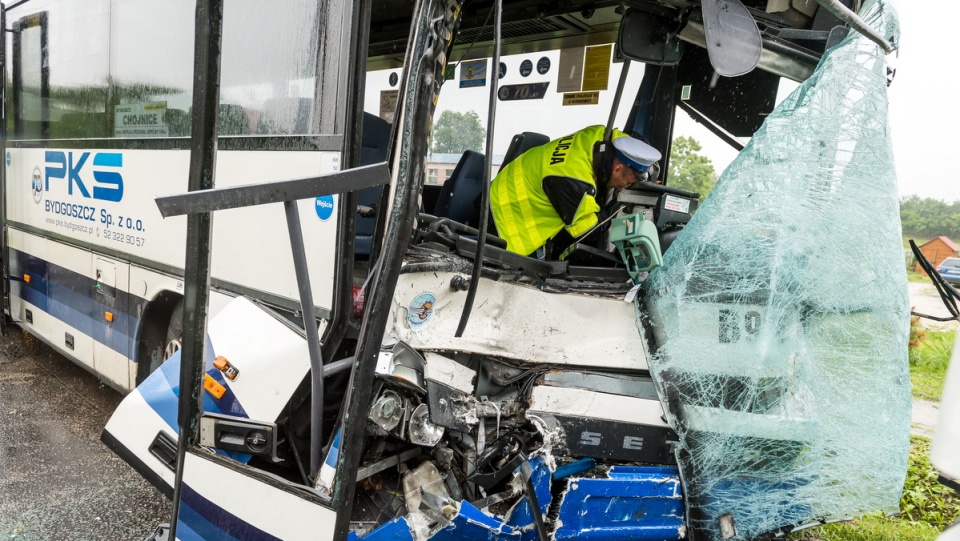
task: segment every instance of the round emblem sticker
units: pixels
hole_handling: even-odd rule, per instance
[[[332,195],[326,195],[315,198],[315,210],[318,217],[321,221],[326,221],[332,216],[334,208],[334,200]]]
[[[537,72],[541,75],[545,75],[549,70],[551,65],[549,57],[542,57],[537,64]]]
[[[408,310],[407,320],[410,327],[416,329],[426,324],[432,316],[436,298],[432,293],[422,293],[416,297],[411,303]]]
[[[532,71],[533,67],[532,63],[529,59],[523,61],[520,66],[519,71],[521,76],[525,77],[529,76]]]
[[[42,201],[43,193],[43,188],[41,172],[39,167],[35,167],[32,174],[31,181],[31,188],[33,200],[38,204]]]
[[[389,76],[389,85],[392,87],[396,86],[398,82],[398,76],[397,72],[392,72]]]
[[[505,63],[501,62],[500,61],[499,68],[499,77],[497,78],[503,78],[507,72],[507,68]]]

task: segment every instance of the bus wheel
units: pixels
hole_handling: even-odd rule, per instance
[[[184,310],[182,298],[174,308],[168,323],[164,348],[161,363],[168,359],[181,349],[182,345],[183,315]]]
[[[142,334],[136,383],[138,385],[161,366],[164,362],[180,349],[183,323],[183,299],[173,299],[168,297],[157,303],[159,307],[156,314],[148,317]]]

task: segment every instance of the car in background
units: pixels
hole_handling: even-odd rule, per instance
[[[938,267],[938,271],[944,280],[952,284],[960,284],[960,258],[951,258],[953,257],[943,260]]]

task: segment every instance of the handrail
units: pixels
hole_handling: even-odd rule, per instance
[[[493,65],[491,70],[488,117],[488,127],[486,141],[486,150],[484,166],[483,187],[480,196],[480,208],[481,212],[478,230],[486,234],[489,218],[489,195],[491,183],[491,175],[493,151],[493,140],[499,79],[499,73],[501,46],[502,14],[502,0],[494,0],[492,7],[495,11],[494,24],[494,46]],[[462,337],[469,319],[473,307],[482,267],[482,256],[475,259],[470,284],[459,324],[455,334],[457,338]],[[477,251],[483,253],[487,238],[485,234],[480,234],[477,241],[478,246]]]

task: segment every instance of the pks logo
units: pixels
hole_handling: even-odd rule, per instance
[[[43,185],[40,167],[35,167],[32,174],[31,183],[31,189],[33,200],[38,204],[43,200]]]
[[[80,152],[46,151],[43,191],[51,192],[51,179],[66,181],[67,194],[74,195],[75,190],[83,198],[90,198],[104,201],[119,202],[123,196],[123,178],[119,171],[123,163],[123,154],[116,152],[99,152],[94,154],[92,164],[92,180],[84,175],[84,168],[90,156],[91,152]],[[34,198],[37,203],[36,187],[34,185]],[[55,190],[58,182],[54,182]]]

